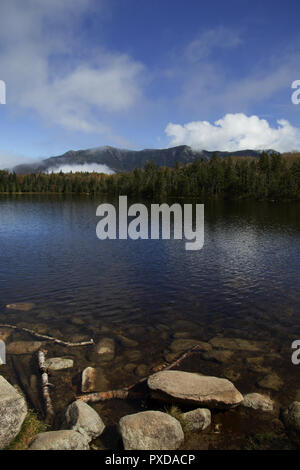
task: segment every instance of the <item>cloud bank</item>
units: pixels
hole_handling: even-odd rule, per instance
[[[200,121],[190,122],[183,125],[170,123],[166,127],[165,131],[170,140],[170,146],[184,145],[188,145],[195,149],[199,150],[203,149],[213,151],[218,150],[231,151],[249,149],[273,149],[282,152],[300,149],[300,129],[293,126],[285,119],[277,120],[277,127],[271,127],[267,120],[261,119],[256,115],[248,116],[242,113],[227,114],[222,118],[212,123],[205,121]]]
[[[77,165],[65,164],[61,165],[58,167],[53,167],[48,169],[47,173],[58,173],[60,172],[67,173],[74,172],[72,173],[79,172],[90,172],[90,173],[94,172],[98,173],[111,174],[116,173],[110,168],[104,164],[98,164],[87,163],[83,164],[79,164]]]
[[[17,0],[2,0],[0,7],[0,52],[1,78],[7,83],[8,93],[8,103],[29,110],[42,117],[47,125],[57,125],[67,130],[89,133],[103,134],[109,138],[117,138],[107,123],[107,116],[129,111],[137,102],[142,94],[140,80],[144,66],[127,55],[114,51],[109,51],[99,45],[87,47],[80,35],[80,25],[88,14],[92,15],[94,2],[90,0],[50,0],[28,0],[24,3]],[[98,0],[97,11],[101,10],[104,0]]]

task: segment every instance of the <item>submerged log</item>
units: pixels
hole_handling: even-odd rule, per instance
[[[106,401],[114,399],[135,399],[141,397],[142,393],[133,393],[132,389],[148,380],[149,376],[147,376],[140,379],[136,382],[128,386],[121,389],[114,390],[103,392],[98,392],[81,395],[76,398],[86,402],[99,402]],[[164,370],[169,370],[181,364],[183,360],[190,356],[192,354],[200,349],[199,345],[195,345],[195,346],[182,354],[175,360],[171,363],[165,363],[157,366],[153,369],[156,372]]]
[[[54,411],[50,394],[49,387],[52,384],[49,384],[48,380],[48,376],[47,369],[45,361],[46,357],[46,351],[44,350],[39,350],[38,355],[38,359],[39,367],[42,373],[42,390],[45,404],[46,412],[46,420],[45,418],[46,423],[50,424],[53,422],[54,416]]]
[[[33,330],[26,328],[8,324],[0,324],[0,327],[6,328],[10,328],[18,330],[23,331],[39,338],[41,338],[47,341],[51,341],[55,343],[71,347],[82,346],[90,345],[94,343],[93,339],[86,341],[73,343],[71,342],[61,340],[57,338],[42,334],[39,333]]]

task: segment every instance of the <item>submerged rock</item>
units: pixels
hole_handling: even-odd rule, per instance
[[[209,409],[201,408],[199,408],[182,414],[181,416],[183,420],[185,425],[185,429],[188,431],[204,430],[205,429],[211,424],[211,413]]]
[[[232,357],[234,353],[233,351],[222,349],[224,350],[213,350],[202,353],[201,356],[204,359],[210,361],[214,361],[220,363],[225,363],[229,361]]]
[[[135,370],[135,374],[140,377],[146,377],[149,371],[149,367],[148,366],[144,364],[139,364]]]
[[[36,436],[29,448],[29,450],[89,450],[89,447],[87,437],[75,431],[71,430],[61,430],[59,431],[52,431],[40,433]]]
[[[21,302],[20,303],[8,304],[6,306],[7,309],[10,309],[24,311],[29,311],[35,307],[35,305],[34,303],[26,302],[28,303]]]
[[[279,376],[275,373],[270,373],[258,381],[258,385],[263,388],[270,389],[275,391],[279,391],[281,388],[283,384],[283,382]]]
[[[68,406],[66,410],[65,409],[64,420],[62,426],[63,429],[70,429],[79,433],[86,437],[89,443],[93,438],[94,439],[101,435],[105,428],[105,426],[101,418],[95,410],[90,406],[86,403],[80,400],[77,400]]]
[[[8,344],[6,350],[7,354],[18,355],[27,354],[31,354],[37,351],[41,347],[43,343],[39,341],[15,341]]]
[[[105,391],[109,389],[109,383],[106,378],[102,369],[98,368],[88,367],[83,370],[82,375],[82,380],[81,389],[83,393],[87,393],[97,391]]]
[[[192,348],[197,345],[199,346],[199,350],[205,351],[209,351],[212,349],[211,344],[200,341],[193,339],[185,339],[181,338],[183,339],[177,339],[172,342],[170,346],[171,351],[175,353],[178,353],[186,351]]]
[[[159,372],[149,377],[147,382],[148,386],[152,392],[153,398],[159,399],[170,402],[177,402],[187,404],[201,405],[213,408],[225,408],[237,406],[244,400],[241,394],[230,381],[226,379],[199,375],[199,374],[180,371],[173,371],[172,370]]]
[[[210,344],[215,348],[227,349],[231,350],[254,351],[266,351],[266,343],[262,341],[252,341],[239,338],[232,338],[216,337],[210,340]]]
[[[111,338],[104,338],[99,341],[95,347],[96,352],[103,360],[108,361],[113,359],[115,354],[115,343],[113,339]]]
[[[118,339],[123,346],[126,347],[137,347],[139,343],[136,341],[130,338],[126,337],[122,335],[118,335]]]
[[[27,413],[27,406],[24,397],[18,393],[14,387],[2,376],[0,376],[0,450],[5,447],[16,437],[20,430]]]
[[[125,352],[125,355],[129,362],[136,362],[140,361],[142,356],[140,351],[138,350],[129,350]]]
[[[70,368],[72,368],[74,364],[74,361],[71,359],[59,357],[54,357],[56,358],[50,358],[45,361],[46,367],[50,370],[60,370]]]
[[[273,411],[274,409],[274,401],[269,397],[268,396],[257,393],[250,393],[246,395],[245,394],[243,402],[241,404],[242,406],[256,410],[267,411]]]
[[[126,450],[175,450],[184,442],[184,435],[179,421],[167,414],[159,411],[147,411],[125,416],[120,420],[119,425],[125,451]]]

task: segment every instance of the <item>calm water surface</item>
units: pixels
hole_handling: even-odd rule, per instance
[[[96,236],[96,208],[103,200],[86,197],[32,196],[0,196],[0,322],[20,324],[71,340],[82,337],[98,339],[106,335],[117,339],[120,334],[136,340],[139,345],[132,349],[117,342],[117,352],[113,365],[102,366],[112,387],[133,379],[135,372],[124,372],[124,366],[130,362],[148,368],[164,360],[176,338],[183,337],[207,341],[216,336],[235,337],[266,342],[265,355],[273,351],[274,355],[268,367],[280,375],[284,383],[280,390],[271,392],[290,399],[299,386],[300,367],[291,365],[291,340],[300,339],[300,203],[285,204],[244,202],[220,202],[205,204],[205,244],[201,251],[184,251],[184,241],[146,240],[98,240]],[[230,376],[235,365],[243,375],[236,379],[241,388],[257,390],[258,376],[247,370],[246,362],[249,352],[239,352],[230,363],[211,361],[200,357],[196,367],[208,373]],[[4,309],[6,304],[26,301],[35,303],[36,307],[29,313]],[[77,373],[94,358],[72,350],[72,354],[77,355]]]

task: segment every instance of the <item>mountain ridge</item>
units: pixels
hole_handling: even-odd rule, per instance
[[[161,166],[173,167],[176,163],[182,165],[193,162],[196,158],[205,159],[209,159],[213,154],[217,153],[220,157],[237,156],[259,157],[261,150],[239,150],[234,152],[222,151],[193,150],[192,148],[186,145],[182,145],[174,147],[162,149],[151,149],[135,150],[119,149],[114,147],[108,146],[97,147],[84,150],[70,150],[61,155],[50,157],[35,163],[18,165],[12,169],[18,174],[51,172],[56,171],[63,165],[75,165],[94,164],[105,165],[116,172],[124,172],[144,167],[146,163],[150,161]],[[276,152],[269,149],[265,151],[269,153]]]

